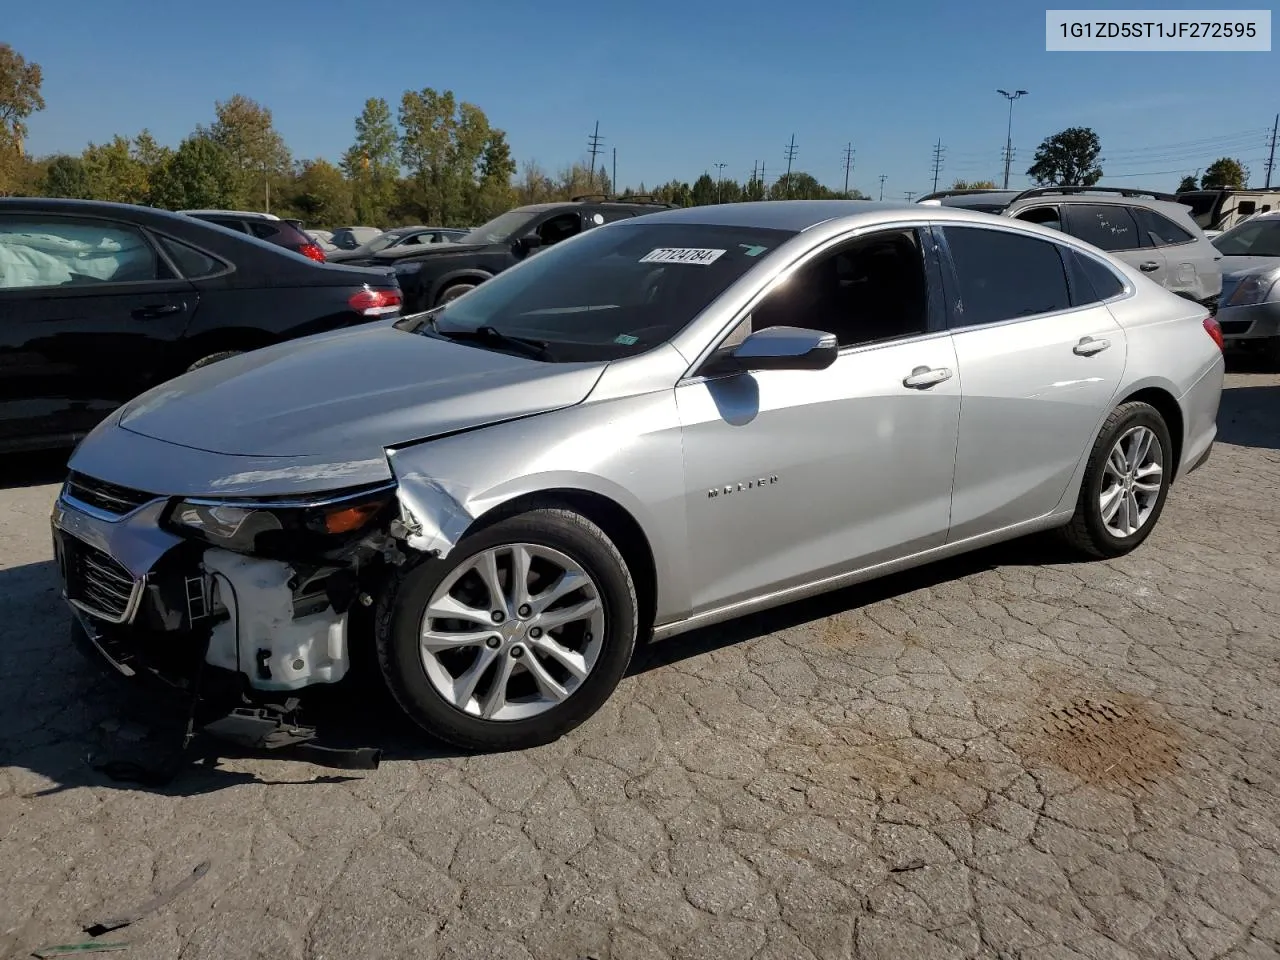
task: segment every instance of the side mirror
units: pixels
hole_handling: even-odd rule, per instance
[[[539,248],[543,245],[542,239],[535,231],[520,238],[516,243],[517,250],[520,254],[525,255]]]
[[[743,372],[755,370],[820,370],[829,367],[839,355],[837,335],[827,332],[795,327],[767,327],[750,335],[724,357],[728,366]]]

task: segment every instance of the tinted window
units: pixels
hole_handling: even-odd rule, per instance
[[[599,211],[604,223],[608,223],[631,218],[636,215],[636,211],[624,209],[605,209]]]
[[[278,227],[275,224],[264,221],[254,220],[249,222],[250,230],[253,235],[263,239],[268,239],[273,237],[280,232]]]
[[[221,271],[226,266],[219,261],[185,244],[167,237],[160,237],[159,242],[184,277],[192,279],[208,276]]]
[[[1018,212],[1016,219],[1038,224],[1060,231],[1063,229],[1060,212],[1057,207],[1037,207]]]
[[[1280,217],[1268,217],[1267,219],[1255,220],[1239,225],[1216,238],[1211,242],[1224,256],[1280,256]]]
[[[928,307],[927,284],[920,244],[914,229],[876,234],[856,241],[801,267],[752,311],[750,332],[772,326],[798,326],[834,333],[841,346],[865,344],[921,334],[927,330]]]
[[[479,326],[491,326],[502,333],[545,342],[551,361],[606,360],[642,353],[670,339],[744,274],[761,263],[794,233],[779,230],[671,223],[646,223],[642,217],[608,230],[589,230],[571,242],[548,248],[513,270],[500,273],[433,314],[441,335],[475,333]],[[431,327],[418,318],[408,318],[401,327],[432,334]],[[473,337],[465,342],[487,345]]]
[[[1069,213],[1070,232],[1078,238],[1103,250],[1112,251],[1138,249],[1141,245],[1137,225],[1127,208],[1120,205],[1073,204],[1068,207]]]
[[[142,233],[127,224],[57,218],[0,216],[0,289],[76,286],[169,279],[172,274]]]
[[[1132,211],[1140,231],[1144,244],[1159,247],[1189,242],[1195,239],[1192,234],[1166,217],[1146,208],[1136,207]]]
[[[1084,254],[1075,252],[1064,248],[1062,252],[1070,267],[1073,305],[1080,306],[1110,299],[1123,293],[1125,285],[1123,281],[1113,272],[1094,258]]]
[[[1044,240],[1003,231],[971,227],[949,227],[943,231],[958,275],[961,311],[956,323],[962,326],[990,323],[1067,309],[1071,306],[1064,266],[1057,245]]]
[[[241,233],[247,233],[249,232],[244,222],[238,219],[215,217],[202,217],[207,221]]]

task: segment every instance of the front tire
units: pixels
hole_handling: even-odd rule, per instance
[[[1091,451],[1075,512],[1070,523],[1060,531],[1063,539],[1076,553],[1095,558],[1114,558],[1131,552],[1149,536],[1163,510],[1173,472],[1173,445],[1168,427],[1160,412],[1146,402],[1132,401],[1119,405],[1107,418]]]
[[[488,751],[522,749],[551,742],[586,721],[608,699],[625,673],[635,647],[639,615],[634,583],[621,554],[600,528],[581,515],[559,508],[542,508],[505,518],[464,538],[444,560],[429,560],[411,569],[382,596],[376,634],[378,659],[388,687],[401,708],[425,731],[464,749]]]

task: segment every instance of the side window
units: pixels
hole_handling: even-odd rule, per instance
[[[1069,309],[1071,305],[1065,271],[1058,245],[1041,239],[988,228],[947,226],[944,233],[958,279],[960,304],[957,326],[974,326]]]
[[[411,246],[420,245],[424,243],[430,242],[430,234],[411,234],[406,236],[397,243],[393,243],[392,246]]]
[[[12,216],[0,216],[0,289],[79,286],[172,279],[172,273],[143,234],[132,226],[115,222]]]
[[[254,220],[249,223],[250,231],[252,235],[262,239],[268,239],[276,235],[279,231],[278,227],[271,223],[264,221]]]
[[[537,230],[544,246],[552,245],[579,233],[582,229],[582,223],[580,215],[576,212],[572,212],[553,217],[542,224]]]
[[[598,214],[601,218],[600,223],[609,223],[632,218],[635,216],[635,212],[627,209],[603,209]]]
[[[1132,212],[1140,230],[1140,234],[1145,243],[1158,247],[1190,242],[1195,239],[1193,235],[1166,217],[1146,208],[1135,207]]]
[[[1240,200],[1237,205],[1237,214],[1241,216],[1248,216],[1253,215],[1256,211],[1256,201],[1247,200]]]
[[[1123,293],[1125,284],[1117,275],[1093,257],[1062,247],[1061,253],[1068,263],[1072,289],[1072,302],[1074,306],[1082,306],[1111,299]]]
[[[1107,251],[1135,250],[1142,246],[1137,226],[1132,214],[1123,205],[1073,204],[1068,207],[1069,213],[1070,233],[1087,243]]]
[[[883,341],[925,333],[928,327],[928,291],[922,248],[915,229],[873,234],[845,245],[802,266],[752,311],[750,331],[776,326],[800,326],[836,334],[841,347]]]
[[[245,233],[249,232],[247,227],[244,222],[238,219],[229,218],[211,217],[208,221],[213,223],[238,232]]]
[[[158,242],[186,279],[197,279],[218,273],[225,269],[226,265],[210,256],[186,244],[168,237],[160,237]]]
[[[1016,219],[1038,224],[1060,231],[1064,230],[1059,208],[1052,206],[1047,207],[1035,207],[1021,211],[1016,215]]]

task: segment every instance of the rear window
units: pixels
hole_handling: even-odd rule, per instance
[[[504,334],[546,342],[549,361],[562,362],[617,359],[646,351],[674,337],[733,283],[762,262],[795,233],[783,230],[674,223],[646,223],[644,218],[636,218],[608,229],[591,230],[539,253],[524,264],[501,273],[435,313],[436,324],[443,335],[490,326]],[[410,319],[409,326],[416,328],[420,321]]]
[[[1195,239],[1194,235],[1178,225],[1168,218],[1147,208],[1135,207],[1132,212],[1138,225],[1141,237],[1145,244],[1157,247],[1166,246],[1190,242]]]
[[[264,221],[255,220],[250,222],[250,229],[253,235],[263,239],[270,239],[280,232],[279,228],[275,224]]]

